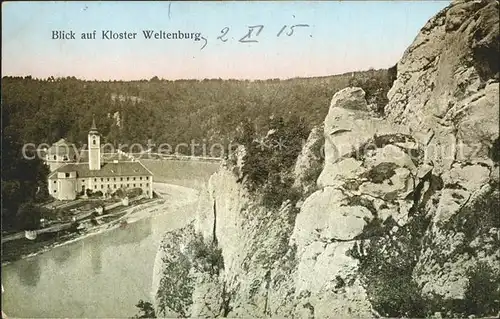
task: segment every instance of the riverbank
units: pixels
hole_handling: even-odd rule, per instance
[[[79,229],[69,229],[58,232],[41,234],[34,240],[29,240],[25,238],[18,239],[2,244],[2,266],[14,261],[38,255],[60,246],[65,245],[120,227],[127,227],[126,225],[167,212],[172,208],[186,205],[197,200],[199,194],[196,190],[185,187],[175,185],[160,183],[154,183],[153,189],[160,197],[132,207],[126,207],[120,208],[108,215],[99,216],[98,221],[102,221],[102,223],[94,226],[90,225],[85,226]]]

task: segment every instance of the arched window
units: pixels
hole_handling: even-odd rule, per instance
[[[96,145],[96,139],[94,137],[93,142],[93,144]]]

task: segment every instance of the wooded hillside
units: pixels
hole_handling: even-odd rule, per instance
[[[386,95],[391,83],[387,70],[372,70],[325,77],[254,81],[222,80],[180,80],[174,81],[160,80],[155,77],[150,80],[126,82],[121,81],[105,82],[79,80],[75,78],[41,79],[14,77],[4,77],[2,83],[2,113],[9,113],[10,123],[6,129],[18,135],[23,143],[52,143],[62,137],[81,145],[85,143],[94,113],[100,131],[104,138],[102,142],[115,144],[146,143],[149,138],[154,142],[171,144],[188,143],[193,139],[201,142],[218,143],[234,139],[236,129],[243,120],[248,119],[255,123],[257,131],[264,129],[270,116],[289,118],[293,116],[302,118],[309,127],[320,123],[327,113],[329,102],[335,92],[349,85],[362,86],[367,93],[367,99],[374,100],[381,105],[385,103]]]

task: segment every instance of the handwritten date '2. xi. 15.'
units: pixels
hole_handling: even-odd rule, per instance
[[[255,43],[259,42],[261,34],[264,29],[264,25],[253,25],[248,27],[248,31],[240,38],[239,38],[238,42],[243,43]],[[276,37],[285,36],[285,35],[289,37],[292,36],[297,28],[306,28],[310,26],[307,24],[297,24],[292,26],[285,25],[276,33]],[[224,27],[220,32],[221,34],[216,39],[223,42],[227,42],[231,36],[230,35],[231,31],[229,27]],[[208,41],[205,37],[201,37],[204,43],[200,50],[202,50],[208,45]]]

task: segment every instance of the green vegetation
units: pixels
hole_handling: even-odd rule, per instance
[[[318,189],[317,181],[324,167],[324,158],[325,156],[324,151],[325,139],[323,133],[323,125],[317,127],[319,134],[319,138],[311,145],[309,145],[310,159],[309,166],[304,168],[305,170],[300,178],[300,180],[296,181],[302,188],[303,198],[306,198],[315,191]]]
[[[112,197],[113,196],[117,198],[125,198],[127,196],[126,191],[122,188],[118,188],[117,190],[112,193]]]
[[[400,166],[396,165],[398,164],[385,162],[377,165],[372,168],[361,176],[363,178],[368,178],[371,182],[380,184],[381,183],[395,175],[395,170]]]
[[[452,251],[442,251],[436,245],[436,238],[426,232],[430,224],[430,218],[425,213],[425,199],[416,197],[416,204],[412,210],[410,222],[391,233],[395,222],[388,219],[383,223],[375,217],[365,228],[359,242],[349,251],[349,255],[359,260],[360,271],[364,278],[364,284],[369,298],[375,310],[385,317],[426,317],[438,312],[445,318],[465,318],[470,315],[481,316],[495,316],[500,308],[500,279],[498,271],[487,264],[480,262],[467,272],[468,283],[463,299],[446,299],[438,295],[422,295],[421,289],[412,277],[421,252],[427,248],[432,249],[432,255],[427,258],[442,267],[445,262],[455,262],[458,256],[468,255],[476,258],[477,249],[470,248],[471,241],[488,242],[483,251],[486,255],[494,255],[500,246],[498,239],[491,231],[500,228],[498,194],[498,184],[493,184],[489,190],[464,207],[445,224],[439,225],[443,238],[452,238],[452,234],[461,233],[465,235],[463,242]],[[436,189],[442,188],[442,182],[435,178],[432,186]]]
[[[463,248],[467,249],[470,243],[477,238],[481,238],[488,235],[491,229],[500,229],[500,203],[498,199],[500,195],[499,185],[497,183],[493,183],[488,191],[470,204],[464,207],[454,216],[450,220],[447,224],[443,225],[443,227],[452,232],[461,232],[465,234],[465,238],[463,244]],[[491,250],[494,251],[500,249],[500,240],[497,238],[491,242]]]
[[[92,192],[90,196],[90,197],[97,198],[102,198],[104,195],[102,191],[95,191],[97,192]]]
[[[136,306],[139,310],[139,314],[136,315],[132,318],[156,318],[156,315],[153,307],[151,303],[150,302],[146,302],[141,299]]]
[[[485,262],[478,262],[476,265],[467,271],[467,275],[468,281],[465,293],[463,299],[445,299],[441,296],[435,295],[425,297],[425,302],[424,313],[430,315],[440,311],[443,318],[470,318],[471,314],[478,317],[495,317],[500,310],[500,280],[499,273]]]
[[[382,114],[385,106],[388,102],[387,93],[396,78],[396,66],[392,66],[394,67],[389,68],[385,74],[383,80],[375,74],[379,71],[372,70],[366,71],[370,75],[368,78],[358,77],[360,76],[353,77],[348,81],[348,86],[353,87],[362,87],[366,94],[365,96],[368,104],[372,104],[376,105],[376,113]]]
[[[472,313],[478,316],[489,316],[498,314],[500,311],[500,275],[498,271],[495,272],[487,263],[479,262],[474,268],[469,270],[468,275],[469,280],[465,294],[465,303],[466,301],[465,309],[467,309],[469,313]]]
[[[182,317],[186,317],[186,313],[185,309],[189,307],[192,303],[192,293],[194,289],[194,285],[193,280],[190,276],[191,262],[187,256],[181,253],[178,258],[173,261],[166,258],[162,262],[166,265],[160,282],[160,288],[157,293],[156,297],[159,305],[157,310],[159,315],[165,315],[167,312],[167,307]]]
[[[40,228],[40,220],[42,217],[43,212],[48,211],[30,202],[26,203],[20,205],[16,215],[16,225],[15,223],[17,229],[28,230],[35,230]]]
[[[497,138],[493,143],[489,151],[489,155],[491,159],[495,162],[499,163],[500,161],[500,138]]]
[[[165,80],[145,81],[82,81],[73,77],[64,78],[34,79],[30,77],[3,77],[2,82],[2,96],[3,112],[11,114],[10,129],[18,134],[19,141],[36,143],[52,143],[63,137],[81,146],[87,142],[87,135],[94,113],[103,138],[102,143],[124,144],[139,143],[146,144],[149,138],[156,144],[167,143],[175,145],[192,141],[225,144],[235,139],[237,126],[246,119],[250,119],[260,133],[271,115],[288,119],[292,115],[303,118],[308,129],[322,122],[328,110],[328,105],[334,93],[354,83],[365,89],[368,99],[383,100],[390,86],[390,80],[387,70],[371,70],[327,77],[248,81],[228,80],[183,80],[169,81]],[[112,115],[119,111],[120,127]],[[186,147],[178,150],[191,153]],[[199,147],[195,152],[203,151]]]
[[[34,221],[35,217],[26,216],[30,211],[39,215],[39,213],[34,204],[46,201],[49,197],[47,186],[47,177],[49,170],[47,166],[39,159],[27,159],[22,156],[22,144],[18,132],[13,131],[11,125],[11,114],[2,108],[2,131],[1,141],[2,145],[1,158],[2,165],[1,169],[2,213],[2,231],[24,230],[28,228],[32,229],[37,227],[37,223]],[[35,156],[34,152],[27,152],[26,156]],[[18,221],[17,217],[23,219]]]
[[[126,189],[126,193],[128,197],[133,198],[139,196],[143,194],[143,190],[140,188],[132,188],[130,189]]]
[[[281,117],[279,118],[270,118],[267,129],[268,134],[260,137],[255,133],[250,130],[244,130],[244,136],[238,141],[245,146],[246,153],[243,159],[244,163],[242,170],[243,179],[247,188],[251,192],[262,196],[262,204],[267,207],[272,207],[277,208],[286,200],[297,201],[301,194],[299,190],[292,187],[294,181],[292,173],[297,158],[309,133],[304,121],[295,117],[291,117],[288,121]]]
[[[194,264],[200,271],[207,272],[212,275],[219,275],[220,270],[224,269],[224,262],[221,249],[217,247],[217,243],[213,242],[209,244],[205,243],[201,234],[197,233],[192,241],[188,244],[188,249],[191,253],[194,259]]]
[[[169,233],[170,237],[168,241],[164,241],[162,248],[170,252],[164,255],[162,261],[165,266],[159,284],[159,288],[156,295],[157,304],[156,315],[164,317],[174,311],[178,317],[185,317],[189,315],[189,309],[193,302],[192,297],[195,285],[197,272],[206,273],[216,277],[224,267],[224,262],[222,256],[222,251],[217,246],[216,242],[206,243],[203,239],[202,234],[195,234],[193,224],[189,224],[185,228]]]
[[[376,236],[371,238],[366,246],[362,240],[360,245],[355,244],[348,254],[360,261],[360,270],[365,279],[365,287],[370,300],[375,310],[385,317],[413,317],[417,318],[425,316],[425,302],[420,294],[420,290],[412,278],[412,273],[419,254],[419,245],[412,245],[412,239],[416,234],[408,227],[401,228],[397,233],[398,241],[380,235],[388,234],[392,224],[383,225],[377,218],[366,227],[367,235]]]

